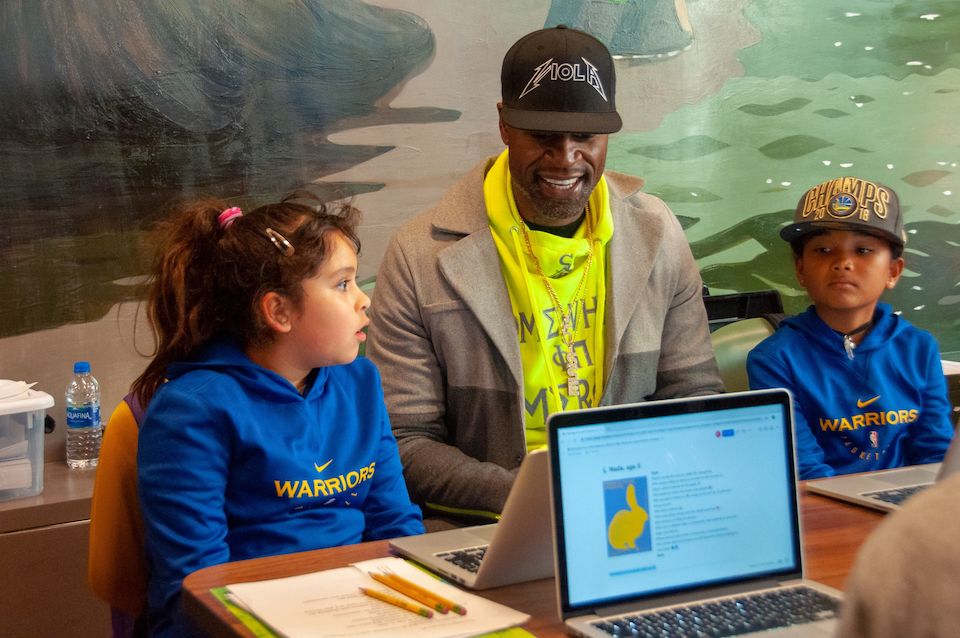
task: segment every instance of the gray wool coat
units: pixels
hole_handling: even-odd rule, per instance
[[[526,452],[522,371],[517,328],[488,221],[481,183],[494,157],[477,166],[449,190],[435,207],[407,221],[392,238],[379,270],[371,311],[366,354],[380,368],[388,411],[399,448],[411,497],[422,505],[500,512],[518,467]],[[679,222],[662,201],[640,191],[641,179],[606,171],[615,230],[608,247],[603,405],[723,392],[723,388],[711,347],[699,273]]]

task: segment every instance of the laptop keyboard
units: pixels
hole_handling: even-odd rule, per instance
[[[634,636],[646,638],[702,637],[718,638],[813,622],[836,617],[839,610],[840,601],[813,589],[803,586],[773,590],[701,604],[678,607],[637,615],[630,615],[615,619],[605,619],[593,625],[613,636]]]
[[[898,488],[866,493],[862,495],[888,503],[898,505],[902,504],[908,498],[930,486],[930,484],[921,484],[902,488]]]
[[[484,545],[475,547],[456,550],[436,554],[436,556],[452,563],[472,573],[477,572],[485,554],[488,546]]]

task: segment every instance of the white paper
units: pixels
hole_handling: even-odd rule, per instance
[[[362,638],[375,637],[410,638],[449,638],[474,635],[499,630],[527,622],[529,616],[438,580],[394,556],[357,563],[352,566],[286,578],[228,585],[229,595],[278,633],[289,638]],[[370,578],[367,572],[392,572],[466,608],[466,615],[435,613],[432,618],[427,618],[364,595],[358,588],[365,587],[385,591],[396,596],[404,597]]]
[[[942,368],[945,375],[955,375],[960,374],[960,362],[947,360],[941,360]]]
[[[30,460],[26,459],[17,459],[0,462],[0,490],[8,490],[28,488],[32,486],[32,464]]]
[[[0,462],[25,459],[28,451],[28,439],[23,439],[19,441],[0,447]],[[6,431],[12,435],[18,435],[22,436],[23,428],[20,428],[20,432],[11,432],[8,430]],[[7,438],[5,435],[3,438]]]
[[[23,398],[27,398],[29,389],[36,385],[36,382],[28,383],[21,381],[17,381],[4,379],[0,379],[0,400],[18,400]]]

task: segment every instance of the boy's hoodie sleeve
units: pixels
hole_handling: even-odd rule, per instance
[[[789,364],[755,348],[747,356],[747,372],[750,389],[787,388],[793,395],[793,407],[794,429],[799,478],[803,480],[832,476],[836,473],[833,468],[824,462],[825,455],[811,430],[810,425],[799,400],[796,387]]]
[[[910,426],[911,431],[907,439],[906,461],[909,465],[941,462],[955,432],[951,422],[951,405],[938,347],[931,335],[926,348],[927,353],[926,378],[922,390],[922,412],[919,419]]]

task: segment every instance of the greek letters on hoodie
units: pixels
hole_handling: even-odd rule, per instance
[[[762,342],[748,355],[747,370],[751,389],[785,387],[793,393],[798,462],[801,479],[882,469],[941,461],[953,433],[948,396],[937,345],[933,336],[894,314],[889,304],[878,303],[873,326],[856,350],[852,360],[848,358],[842,344],[842,336],[823,323],[812,306],[799,315],[784,320],[777,331]]]
[[[371,361],[361,358],[348,365],[317,369],[303,396],[286,379],[251,362],[240,349],[230,343],[216,343],[205,349],[197,361],[173,364],[168,371],[168,380],[153,397],[140,431],[138,458],[139,490],[145,526],[150,578],[148,598],[153,635],[179,635],[186,631],[175,611],[182,579],[197,569],[223,562],[423,533],[420,510],[410,502],[403,479],[399,457],[384,405],[379,376]]]

